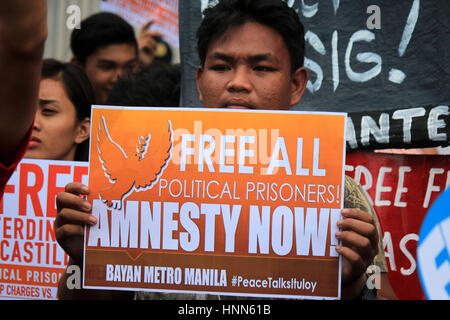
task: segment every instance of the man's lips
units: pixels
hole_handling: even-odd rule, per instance
[[[226,102],[225,105],[226,108],[243,109],[254,109],[254,108],[251,103],[243,99],[239,99],[235,98],[236,99],[231,99]]]

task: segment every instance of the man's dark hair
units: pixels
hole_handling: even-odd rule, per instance
[[[41,79],[52,79],[61,82],[66,93],[69,99],[75,107],[76,115],[78,121],[82,121],[87,117],[89,118],[91,114],[91,105],[95,103],[95,96],[90,82],[83,69],[75,64],[69,63],[64,63],[54,59],[44,59],[43,61],[41,73]],[[89,139],[77,146],[75,157],[75,161],[88,161],[88,155]]]
[[[80,25],[80,29],[74,29],[71,34],[70,45],[75,58],[83,65],[85,64],[87,58],[94,53],[97,49],[105,47],[109,45],[118,44],[129,44],[135,47],[136,53],[138,52],[136,38],[133,27],[119,16],[115,14],[107,12],[102,12],[90,16],[82,21]]]
[[[291,68],[292,72],[303,66],[305,45],[304,36],[304,28],[296,12],[291,8],[282,0],[220,0],[217,5],[203,10],[204,18],[199,27],[197,34],[197,50],[202,66],[204,66],[208,49],[212,41],[216,40],[231,28],[240,26],[247,22],[256,22],[271,28],[281,35],[289,52],[291,60]]]
[[[181,73],[179,65],[169,65],[165,63],[155,61],[150,65],[133,74],[127,75],[121,78],[115,83],[107,100],[107,104],[111,105],[126,106],[143,106],[166,107],[175,107],[179,106],[180,90]]]

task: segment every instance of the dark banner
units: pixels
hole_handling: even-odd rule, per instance
[[[449,123],[449,105],[440,105],[438,106],[429,106],[401,109],[366,112],[353,112],[348,114],[347,129],[346,135],[347,143],[347,151],[360,150],[369,150],[391,148],[419,148],[441,146],[445,147],[449,145],[450,128]]]
[[[382,0],[340,0],[319,1],[315,0],[285,0],[288,4],[296,10],[305,26],[306,51],[305,63],[310,75],[306,94],[297,109],[356,112],[444,104],[450,103],[450,91],[447,86],[450,79],[450,39],[448,35],[450,28],[450,5],[448,0],[404,0],[400,1]],[[183,105],[199,106],[195,83],[195,71],[198,65],[198,60],[195,48],[196,38],[195,34],[202,17],[201,11],[216,0],[187,0],[180,2],[180,35],[181,57],[184,77],[183,84]]]
[[[350,112],[357,140],[349,136],[349,149],[363,149],[405,147],[427,147],[448,144],[428,136],[432,130],[442,134],[449,130],[430,122],[436,113],[440,114],[440,119],[447,125],[450,92],[448,85],[450,78],[450,39],[448,35],[450,30],[450,5],[448,0],[406,0],[400,1],[382,0],[324,1],[286,0],[287,4],[296,10],[305,26],[306,51],[305,64],[310,76],[305,94],[300,104],[295,106],[295,110],[334,111]],[[196,30],[202,18],[202,10],[218,1],[212,0],[189,0],[180,2],[180,44],[183,75],[182,94],[182,104],[186,106],[200,106],[195,81],[195,72],[199,62],[196,50]],[[379,126],[381,133],[370,138],[368,143],[365,137],[358,136],[358,129],[374,128]],[[381,113],[388,110],[390,143],[386,143],[386,116]],[[397,109],[411,109],[411,115],[403,114]],[[412,121],[412,128],[408,129],[408,116]],[[442,106],[448,111],[441,113]],[[410,143],[407,131],[411,132]]]

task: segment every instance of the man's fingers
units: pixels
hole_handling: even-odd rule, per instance
[[[374,224],[374,220],[372,215],[368,213],[358,209],[352,208],[345,208],[341,210],[341,213],[344,218],[353,218],[364,221],[369,223]]]
[[[374,219],[372,215],[366,212],[356,209],[343,209],[342,212],[343,219],[338,222],[338,226],[342,231],[349,230],[355,232],[369,239],[373,247],[377,247],[379,239],[377,230]]]
[[[336,233],[336,238],[341,241],[342,246],[350,249],[353,251],[365,261],[371,262],[376,254],[376,248],[378,247],[373,247],[371,242],[368,238],[354,232],[350,231],[340,231]]]
[[[89,193],[89,188],[85,185],[81,183],[75,182],[71,182],[73,183],[68,183],[65,187],[65,192],[66,192],[78,195],[88,195]]]
[[[151,49],[153,52],[156,48],[156,42],[152,36],[151,35],[147,35],[143,37],[139,43],[141,49],[145,49],[146,48]]]
[[[336,246],[336,251],[343,257],[342,274],[343,277],[342,280],[344,284],[349,283],[353,281],[359,277],[363,273],[364,273],[367,267],[364,261],[360,255],[353,250],[348,247],[342,246],[338,245],[340,246]]]
[[[67,208],[86,212],[90,212],[92,208],[91,204],[89,202],[78,195],[72,193],[66,192],[61,192],[57,195],[56,200],[58,215],[61,210]]]
[[[150,20],[142,26],[141,31],[142,32],[144,32],[150,28],[150,26],[155,22],[152,20]]]
[[[74,182],[66,185],[64,192],[60,192],[56,197],[57,213],[54,223],[56,240],[60,246],[64,249],[67,254],[76,260],[80,261],[82,253],[84,229],[85,225],[93,225],[97,222],[95,217],[90,213],[92,209],[92,205],[82,197],[89,194],[89,190],[86,185]]]
[[[93,225],[97,223],[97,219],[91,214],[72,209],[65,208],[58,214],[55,220],[55,228],[58,228],[68,224],[71,225]]]
[[[359,220],[351,218],[346,218],[338,222],[338,227],[343,231],[351,231],[362,236],[366,239],[370,240],[371,246],[378,247],[378,236],[376,227],[373,224]]]

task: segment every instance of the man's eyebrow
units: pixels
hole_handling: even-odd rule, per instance
[[[256,63],[264,61],[277,61],[276,57],[269,53],[265,53],[261,54],[257,54],[246,57],[245,60],[250,63]],[[236,60],[233,56],[219,52],[214,52],[211,56],[212,59],[222,60],[226,62],[232,63]]]
[[[116,61],[105,59],[99,59],[97,63],[99,64],[110,65],[116,66],[118,65]],[[124,63],[124,65],[125,65],[138,62],[138,58],[132,58]]]
[[[99,59],[98,62],[98,64],[109,64],[116,65],[116,62],[112,60],[104,59]]]
[[[214,52],[211,56],[212,59],[221,60],[225,61],[230,63],[235,61],[235,58],[233,56],[219,52]]]
[[[260,54],[249,56],[246,60],[251,63],[256,63],[264,61],[276,61],[278,60],[276,57],[269,53],[265,54]]]

